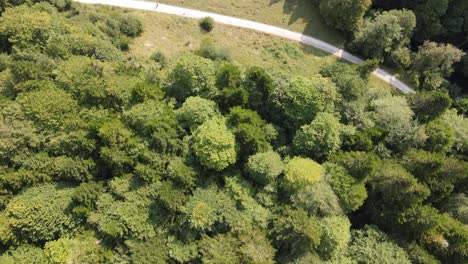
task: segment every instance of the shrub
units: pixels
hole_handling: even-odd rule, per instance
[[[154,52],[150,57],[150,59],[160,64],[161,68],[166,68],[168,64],[168,60],[166,56],[160,51],[156,51],[158,52]]]
[[[120,36],[118,40],[117,41],[117,47],[122,51],[127,51],[129,50],[130,38],[126,36]]]
[[[217,58],[217,52],[216,47],[214,41],[210,38],[206,38],[202,40],[198,49],[194,51],[195,54],[202,57],[213,60],[216,60]]]
[[[202,40],[202,41],[199,48],[193,52],[195,53],[195,54],[202,57],[213,60],[229,61],[231,60],[231,56],[230,51],[228,48],[220,48],[219,50],[213,40],[209,38],[206,38]]]
[[[200,22],[200,24],[199,24],[202,29],[208,32],[211,32],[213,30],[215,23],[213,18],[209,17],[204,17]]]
[[[119,24],[121,33],[129,37],[135,37],[139,35],[143,32],[143,25],[141,21],[135,17],[128,15],[130,16],[123,17],[120,19]]]

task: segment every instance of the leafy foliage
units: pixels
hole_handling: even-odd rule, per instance
[[[267,151],[269,152],[258,153],[252,156],[250,156],[246,165],[246,170],[249,176],[256,182],[260,184],[267,184],[274,181],[283,171],[283,163],[278,153],[271,151]]]
[[[54,240],[58,237],[69,234],[77,227],[78,221],[72,217],[68,209],[72,200],[72,195],[73,189],[69,188],[64,188],[51,184],[46,184],[28,189],[19,195],[13,198],[7,206],[5,212],[7,216],[10,229],[18,236],[20,240],[24,240],[33,242]]]
[[[341,145],[341,133],[343,129],[341,124],[339,122],[333,115],[326,113],[319,113],[316,117],[309,125],[302,126],[297,132],[293,140],[294,149],[298,154],[312,157],[316,159],[322,159],[333,153],[339,149]]]
[[[365,13],[371,5],[371,1],[360,1],[332,0],[320,0],[320,13],[325,20],[327,24],[341,30],[346,31],[351,31],[357,28],[362,24],[362,20]],[[344,13],[347,16],[343,16]]]
[[[390,240],[386,234],[374,227],[370,226],[366,226],[363,230],[356,230],[352,232],[352,238],[349,249],[349,253],[355,261],[365,263],[375,261],[385,263],[411,263],[408,258],[404,250]]]
[[[220,170],[224,169],[236,161],[235,142],[234,136],[228,129],[225,124],[223,119],[215,118],[207,121],[196,129],[193,134],[193,149],[195,154],[201,163],[203,165],[210,169],[216,170]]]
[[[396,1],[374,0],[369,10],[370,1],[338,0],[315,1],[326,22],[349,36],[343,46],[359,50],[368,60],[356,65],[333,63],[320,68],[318,75],[290,77],[286,72],[230,63],[228,53],[216,47],[212,39],[205,39],[199,48],[178,57],[166,57],[161,50],[148,58],[132,55],[132,39],[143,32],[143,26],[136,12],[95,6],[83,6],[68,0],[30,1],[0,0],[0,263],[376,263],[466,263],[468,238],[466,230],[466,193],[468,189],[467,138],[463,82],[465,65],[457,63],[463,54],[464,41],[467,4],[462,0],[436,1]],[[380,63],[399,67],[399,74],[408,73],[425,90],[404,96],[382,89],[369,76]],[[292,60],[304,53],[288,44]],[[451,44],[422,42],[427,39]]]
[[[317,182],[321,180],[322,174],[322,169],[321,165],[314,161],[310,159],[298,157],[295,157],[288,161],[284,168],[284,174],[285,186],[287,190],[293,191],[298,189],[303,186],[308,184],[312,184]]]

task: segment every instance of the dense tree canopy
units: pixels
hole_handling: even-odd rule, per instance
[[[0,263],[393,263],[467,263],[468,127],[462,89],[456,87],[454,77],[463,78],[458,68],[465,39],[467,6],[463,0],[428,1],[340,0],[316,0],[326,23],[340,30],[366,58],[377,58],[357,65],[335,62],[310,71],[310,76],[304,77],[288,72],[222,61],[210,52],[218,50],[215,45],[168,57],[157,43],[152,57],[134,55],[132,41],[143,32],[142,13],[96,6],[85,6],[66,0],[34,1],[0,0]],[[407,95],[392,93],[370,78],[370,74],[382,60],[385,65],[397,65],[402,76],[409,72],[425,91]]]

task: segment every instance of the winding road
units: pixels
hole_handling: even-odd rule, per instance
[[[296,41],[305,45],[311,46],[334,55],[347,61],[356,64],[362,62],[363,60],[337,47],[310,36],[288,30],[278,27],[252,21],[213,13],[190,9],[152,2],[135,0],[72,0],[84,4],[99,4],[126,8],[144,10],[169,14],[191,18],[199,19],[207,16],[211,17],[218,23],[249,29]],[[391,74],[382,69],[378,68],[372,74],[405,93],[414,93],[414,90]]]

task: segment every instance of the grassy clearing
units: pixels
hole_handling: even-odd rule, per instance
[[[326,26],[320,16],[318,6],[310,0],[198,0],[194,1],[186,0],[154,0],[152,1],[184,7],[191,8],[243,18],[278,26],[306,34],[328,42],[343,48],[344,40],[342,34]]]
[[[312,0],[199,0],[195,1],[185,0],[152,0],[152,1],[217,13],[243,18],[278,26],[312,36],[332,44],[340,48],[344,48],[345,39],[342,33],[331,28],[325,25],[319,13],[318,4],[314,4]],[[384,69],[411,86],[415,85],[410,77],[403,71],[384,66]]]
[[[161,51],[173,60],[186,52],[192,51],[198,48],[203,39],[210,38],[215,42],[218,47],[229,50],[233,62],[242,65],[256,65],[268,69],[272,74],[292,76],[297,75],[310,76],[318,73],[321,66],[335,62],[337,58],[327,53],[286,40],[249,30],[226,26],[218,24],[211,33],[205,33],[201,31],[196,20],[169,15],[139,11],[130,11],[142,18],[145,28],[143,35],[135,39],[130,47],[130,53],[139,57],[149,57],[154,51]],[[377,78],[371,78],[371,85],[389,89],[389,85]]]
[[[301,45],[295,42],[244,29],[217,24],[211,33],[206,33],[201,30],[197,20],[164,14],[132,10],[123,10],[138,16],[144,24],[144,33],[131,42],[129,55],[148,59],[155,51],[161,51],[173,62],[181,55],[199,48],[200,44],[204,39],[209,38],[221,49],[229,51],[232,62],[244,66],[254,65],[266,68],[272,75],[290,77],[295,75],[310,76],[317,74],[321,66],[335,62],[337,58],[332,55],[310,47]],[[108,12],[119,11],[123,9],[103,6],[84,5],[80,8],[91,9],[99,9],[99,12]],[[371,86],[386,89],[391,89],[390,85],[376,78],[371,78]]]

